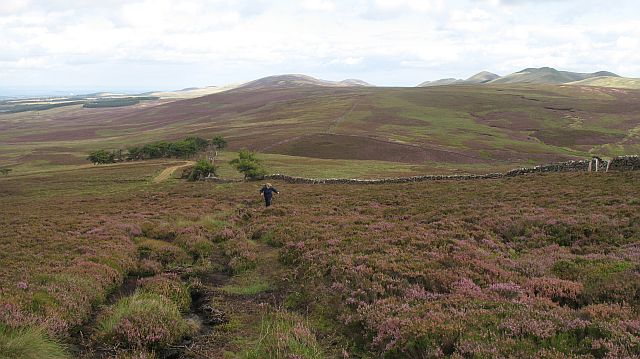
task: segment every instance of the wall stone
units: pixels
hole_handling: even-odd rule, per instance
[[[428,181],[451,180],[465,180],[496,179],[506,177],[512,177],[535,173],[564,172],[586,172],[590,170],[595,172],[597,167],[598,172],[610,171],[635,171],[640,170],[640,156],[620,156],[613,159],[609,162],[597,157],[587,160],[570,161],[536,166],[534,167],[513,169],[505,173],[493,173],[482,175],[432,175],[377,179],[342,179],[338,178],[322,179],[316,179],[290,176],[282,174],[266,175],[264,179],[281,181],[294,184],[374,184],[397,183],[406,183]]]

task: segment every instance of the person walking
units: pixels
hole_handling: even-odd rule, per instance
[[[260,192],[261,194],[264,198],[265,202],[265,206],[268,207],[270,206],[272,201],[273,193],[279,194],[278,190],[269,183],[267,183],[261,188]]]

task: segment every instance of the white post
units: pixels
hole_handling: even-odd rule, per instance
[[[607,161],[606,171],[604,172],[608,172],[610,164],[611,164],[612,160],[608,160],[610,161]]]
[[[595,158],[595,172],[598,172],[598,165],[599,163],[597,158]]]
[[[591,172],[592,170],[592,162],[594,161],[590,160],[588,168],[588,172]]]

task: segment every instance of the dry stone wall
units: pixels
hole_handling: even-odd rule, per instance
[[[342,179],[338,178],[326,179],[315,179],[290,176],[282,174],[267,175],[263,179],[274,180],[278,180],[294,184],[369,184],[402,183],[445,180],[465,180],[494,179],[506,177],[512,177],[535,173],[563,172],[630,171],[635,171],[640,170],[640,156],[621,156],[615,158],[610,161],[605,161],[600,158],[595,157],[590,160],[584,160],[570,161],[537,166],[528,168],[521,168],[512,170],[505,173],[494,173],[482,175],[432,175],[377,179]]]

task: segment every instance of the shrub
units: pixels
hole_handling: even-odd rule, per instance
[[[64,346],[58,342],[47,337],[44,330],[40,328],[28,327],[17,329],[9,329],[0,323],[0,359],[64,359],[71,358],[65,351]]]
[[[96,339],[116,346],[123,345],[129,348],[146,348],[150,349],[159,348],[176,342],[195,331],[195,326],[182,317],[178,308],[171,300],[159,294],[149,292],[139,291],[128,297],[120,299],[116,304],[109,308],[99,316],[97,323]]]
[[[196,165],[192,168],[188,178],[189,181],[195,181],[204,179],[210,175],[217,176],[217,169],[210,160],[202,159],[197,161]]]
[[[186,312],[189,310],[191,303],[191,298],[189,290],[180,280],[176,275],[157,275],[153,277],[142,279],[139,282],[141,292],[146,293],[153,293],[164,296],[173,302],[181,312]]]
[[[102,164],[115,163],[116,161],[116,152],[109,152],[105,150],[97,150],[90,153],[87,158],[90,161],[94,164]]]
[[[262,165],[261,161],[257,159],[255,153],[249,151],[249,150],[244,149],[239,151],[238,158],[231,160],[230,164],[240,172],[243,174],[245,179],[258,179],[262,178],[266,175],[266,171]]]
[[[217,150],[221,150],[227,147],[227,141],[223,137],[218,135],[218,136],[213,137],[212,141],[211,139],[211,143],[216,149]]]

